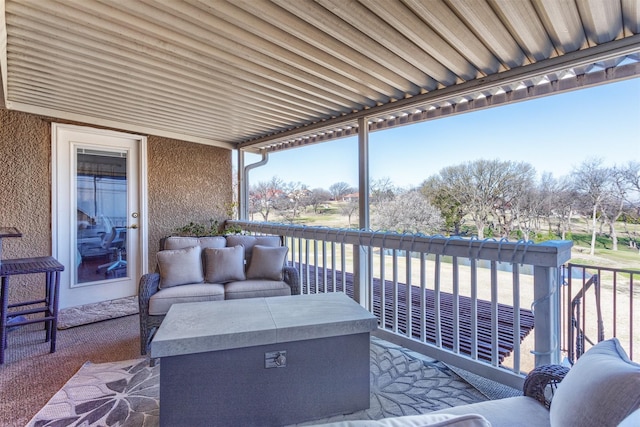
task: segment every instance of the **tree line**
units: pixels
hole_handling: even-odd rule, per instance
[[[558,178],[546,172],[538,180],[535,168],[527,162],[521,162],[481,159],[442,168],[439,172],[428,177],[416,188],[404,189],[396,187],[389,178],[372,180],[370,184],[371,222],[373,228],[387,231],[455,235],[476,235],[480,240],[486,237],[531,239],[535,236],[557,236],[563,240],[571,230],[572,219],[578,216],[589,220],[591,235],[591,253],[594,253],[596,235],[601,232],[610,236],[613,250],[618,250],[618,236],[615,224],[622,220],[623,224],[637,223],[640,215],[640,163],[633,160],[622,166],[605,167],[602,159],[591,158],[572,168],[568,175]],[[270,181],[260,182],[250,187],[249,208],[252,218],[267,221],[274,212],[286,221],[292,222],[310,208],[317,215],[325,210],[329,201],[336,201],[342,215],[347,216],[350,227],[358,213],[357,189],[344,182],[333,183],[328,189],[319,188],[311,189],[299,182],[287,183],[274,176]]]

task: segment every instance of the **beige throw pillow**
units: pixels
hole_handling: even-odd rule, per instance
[[[283,280],[283,269],[288,251],[288,247],[271,247],[259,245],[253,246],[253,252],[246,275],[248,279]]]
[[[160,277],[159,288],[165,288],[187,284],[200,283],[204,281],[201,258],[201,250],[200,245],[188,248],[161,251],[157,253],[157,259]]]
[[[615,337],[599,343],[587,351],[573,366],[559,385],[553,397],[550,410],[550,422],[552,427],[580,427],[617,425],[630,414],[640,407],[640,365],[631,361]]]
[[[225,283],[235,281],[245,280],[244,263],[244,248],[240,245],[232,247],[218,248],[208,248],[204,249],[205,267],[205,281],[209,283]]]

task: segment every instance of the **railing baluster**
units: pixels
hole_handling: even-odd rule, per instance
[[[512,305],[513,303],[513,335],[512,339],[513,351],[513,370],[516,374],[520,372],[520,269],[518,263],[512,263],[512,270],[513,296]]]
[[[453,296],[452,307],[453,313],[452,317],[453,321],[453,350],[456,354],[460,352],[460,318],[459,295],[459,280],[458,257],[452,257],[452,292]]]
[[[386,262],[385,257],[385,252],[386,248],[382,247],[381,246],[380,253],[380,311],[381,327],[386,329],[386,283],[385,266]]]
[[[332,287],[332,292],[336,292],[337,288],[336,279],[336,244],[335,242],[331,242],[331,267],[332,275],[331,279]]]
[[[410,338],[412,337],[412,313],[413,309],[412,296],[412,286],[411,263],[411,254],[410,250],[406,250],[405,253],[406,284],[406,293],[405,297],[406,303],[405,315],[406,319],[406,336]]]
[[[393,307],[393,332],[396,333],[398,332],[398,261],[397,259],[398,253],[397,249],[393,249],[392,256],[393,270],[392,268],[393,280],[393,293],[392,297]]]
[[[499,361],[498,352],[499,335],[498,334],[498,291],[497,268],[497,261],[491,261],[491,339],[492,343],[491,350],[491,362],[494,366],[498,366]]]
[[[326,242],[324,239],[322,242],[322,263],[323,281],[324,293],[329,292],[328,282],[327,277],[327,253]]]
[[[341,270],[342,274],[341,279],[343,289],[343,292],[346,292],[346,254],[345,250],[346,246],[344,242],[342,242],[341,245]]]
[[[427,308],[426,295],[426,283],[427,279],[426,264],[426,260],[427,254],[421,251],[420,256],[420,341],[425,343],[427,338],[426,331],[426,312]]]
[[[478,298],[477,267],[477,260],[474,258],[470,258],[470,277],[471,281],[470,285],[471,303],[471,359],[478,360],[478,311],[477,302]]]
[[[434,278],[434,298],[435,334],[435,342],[437,347],[442,347],[441,317],[441,285],[440,281],[441,269],[441,257],[440,253],[435,255]]]

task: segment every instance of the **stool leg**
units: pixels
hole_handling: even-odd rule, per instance
[[[59,270],[53,273],[52,281],[51,294],[50,296],[52,301],[52,313],[53,319],[50,323],[51,337],[51,345],[50,352],[53,353],[56,351],[57,325],[58,312],[59,304],[59,294],[60,274]]]
[[[7,328],[6,330],[7,322],[8,298],[8,276],[2,276],[0,282],[0,298],[1,302],[0,311],[0,364],[3,364],[5,359],[5,349],[7,345]]]

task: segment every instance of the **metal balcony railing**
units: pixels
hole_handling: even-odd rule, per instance
[[[634,334],[640,330],[640,319],[634,315],[640,304],[640,271],[603,267],[597,267],[570,263],[562,268],[562,279],[563,335],[562,344],[570,363],[573,363],[589,348],[598,342],[611,337],[617,337],[632,360],[640,360],[640,346],[634,344]]]
[[[540,364],[561,362],[560,268],[570,257],[572,242],[556,241],[539,244],[490,239],[482,240],[290,225],[244,221],[228,221],[246,232],[281,235],[289,249],[288,262],[298,268],[302,293],[345,292],[378,317],[380,326],[376,333],[379,337],[515,388],[521,388],[525,373]]]

